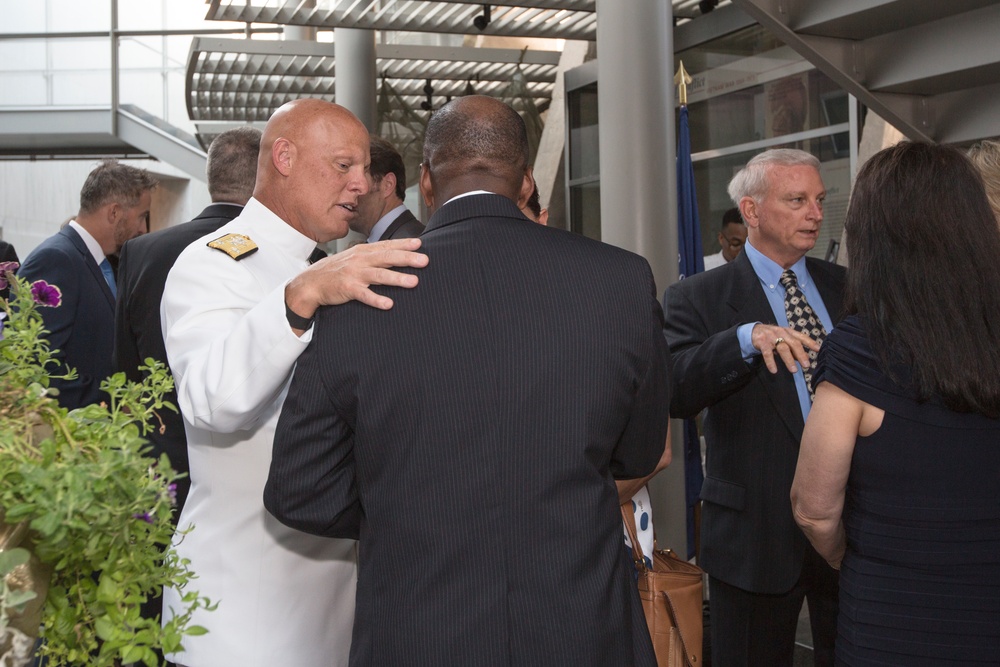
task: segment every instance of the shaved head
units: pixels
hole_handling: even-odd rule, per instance
[[[452,101],[433,114],[427,128],[424,145],[421,186],[426,201],[430,190],[432,201],[427,201],[428,207],[433,209],[457,194],[480,189],[509,197],[520,205],[527,201],[534,183],[530,176],[528,138],[523,120],[509,105],[488,96],[465,96]]]
[[[259,157],[254,197],[294,228],[318,242],[325,242],[345,236],[357,210],[358,198],[368,191],[369,139],[367,129],[350,111],[338,105],[318,99],[299,99],[285,104],[272,114],[263,132]]]

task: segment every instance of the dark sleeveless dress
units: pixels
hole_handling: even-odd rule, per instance
[[[847,534],[847,549],[841,572],[836,662],[840,665],[896,665],[908,667],[927,665],[1000,665],[1000,420],[953,412],[934,400],[920,404],[907,389],[909,369],[892,369],[901,381],[898,385],[882,373],[857,317],[849,317],[832,330],[820,352],[816,382],[828,381],[860,400],[886,411],[882,425],[872,436],[857,438],[848,482],[843,516]]]

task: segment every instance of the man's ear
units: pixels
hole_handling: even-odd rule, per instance
[[[380,194],[383,199],[387,198],[395,192],[396,186],[396,177],[394,173],[388,172],[381,179],[378,186]]]
[[[290,175],[291,168],[296,152],[294,144],[289,140],[283,137],[279,137],[271,146],[271,154],[272,162],[276,170],[284,176]]]
[[[428,167],[422,163],[420,167],[419,189],[427,210],[433,212],[435,209],[435,203],[433,186]]]
[[[525,171],[518,196],[517,205],[519,209],[523,209],[526,205],[532,194],[535,187],[533,176],[532,168],[528,167]]]
[[[122,216],[124,212],[123,207],[117,201],[107,205],[106,212],[106,216],[107,220],[111,225],[115,225]]]
[[[757,204],[753,198],[748,196],[745,196],[740,199],[739,206],[740,213],[748,228],[755,228],[759,225],[758,217]]]

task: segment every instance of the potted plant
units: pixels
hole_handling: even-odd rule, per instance
[[[8,282],[12,288],[10,303],[1,300],[0,343],[0,666],[25,664],[35,652],[35,634],[43,639],[37,654],[45,656],[50,666],[71,665],[106,667],[127,663],[157,664],[156,649],[169,653],[181,650],[182,636],[205,633],[205,628],[188,625],[194,609],[211,604],[187,586],[194,575],[171,547],[175,473],[166,457],[152,458],[143,436],[158,424],[157,411],[175,408],[162,399],[174,382],[163,364],[147,359],[145,381],[133,384],[120,372],[102,383],[111,401],[70,411],[59,407],[49,381],[56,364],[46,339],[39,308],[60,307],[59,287],[40,281],[29,284],[13,275],[16,264],[0,265],[0,289]],[[160,618],[142,618],[139,606],[166,586],[182,589],[184,608],[161,628]]]

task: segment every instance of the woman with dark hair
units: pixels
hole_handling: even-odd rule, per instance
[[[1000,233],[977,172],[961,151],[944,146],[905,142],[874,155],[859,172],[845,224],[850,261],[846,299],[849,316],[830,333],[819,353],[815,400],[805,427],[791,495],[795,518],[818,552],[841,571],[836,660],[843,665],[996,665],[1000,660]]]

